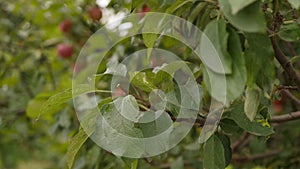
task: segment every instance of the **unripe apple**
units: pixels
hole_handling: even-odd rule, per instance
[[[101,19],[102,17],[102,12],[100,8],[101,7],[96,6],[94,6],[88,9],[89,18],[90,17],[93,21],[97,21]]]
[[[59,24],[60,31],[66,34],[67,33],[69,33],[71,31],[72,27],[73,24],[71,20],[65,20]]]
[[[70,44],[65,44],[65,43],[57,45],[57,49],[56,47],[58,55],[62,58],[67,59],[71,57],[73,53],[73,48]]]

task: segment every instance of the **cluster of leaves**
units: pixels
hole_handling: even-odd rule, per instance
[[[278,126],[271,124],[271,116],[296,110],[300,106],[287,99],[279,103],[283,106],[280,110],[274,108],[274,101],[279,100],[280,93],[276,87],[283,85],[290,86],[294,85],[293,77],[289,77],[276,60],[273,37],[289,60],[297,68],[297,54],[299,54],[300,27],[300,4],[298,0],[279,1],[273,0],[207,0],[202,1],[190,0],[169,0],[161,1],[149,0],[146,7],[145,2],[138,0],[130,2],[114,0],[105,8],[118,12],[159,12],[172,14],[188,20],[204,32],[214,46],[224,68],[221,72],[216,68],[204,65],[189,47],[169,37],[150,34],[138,35],[124,40],[111,49],[99,66],[95,82],[96,90],[85,85],[53,95],[71,86],[72,68],[70,68],[75,59],[65,60],[58,58],[55,49],[56,44],[65,41],[71,41],[78,50],[91,34],[101,27],[101,23],[89,20],[87,13],[83,15],[86,8],[96,2],[84,1],[67,1],[63,4],[58,1],[44,2],[33,0],[26,2],[20,1],[16,3],[0,2],[0,14],[5,17],[0,19],[1,40],[0,67],[1,85],[0,102],[0,134],[5,136],[0,138],[0,168],[24,168],[26,164],[39,166],[36,168],[64,168],[66,163],[69,168],[120,168],[120,166],[130,168],[170,168],[174,169],[187,168],[239,168],[244,167],[295,168],[299,167],[299,127],[293,122]],[[197,89],[202,97],[199,106],[204,111],[198,112],[195,125],[181,143],[169,151],[158,156],[137,160],[117,157],[100,148],[90,140],[89,136],[97,131],[93,125],[89,131],[81,128],[70,100],[74,97],[88,93],[96,93],[93,97],[101,98],[97,106],[114,127],[123,133],[136,137],[148,137],[159,134],[172,124],[179,112],[180,103],[195,97],[195,93],[180,92],[191,85],[188,79],[175,83],[170,74],[189,74],[189,70],[198,83]],[[171,51],[187,64],[176,62],[162,66],[164,62],[160,56],[147,58],[141,64],[152,64],[155,70],[149,69],[139,72],[127,72],[124,65],[117,63],[136,51],[153,47]],[[207,118],[212,99],[223,102],[224,91],[211,91],[218,88],[226,76],[226,100],[224,112],[217,127],[210,132],[204,142],[200,144],[198,139],[204,122],[200,120]],[[137,109],[149,110],[152,105],[158,110],[161,104],[166,104],[167,111],[161,118],[163,125],[150,124],[137,125],[133,122],[124,121],[116,112],[119,107],[121,113],[128,114]],[[104,92],[111,90],[113,75],[123,75],[124,73],[130,77],[130,87],[128,91],[119,86],[112,94]],[[67,18],[72,19],[74,28],[68,36],[59,31],[59,23]],[[195,49],[199,49],[204,58],[211,55],[202,41],[204,37],[200,37]],[[167,103],[163,102],[164,98],[157,92],[158,100],[150,105],[152,92],[158,89],[166,93]],[[92,114],[85,117],[81,125],[94,124],[97,115]],[[175,28],[185,36],[193,33],[185,24]],[[78,72],[77,77],[84,77],[85,71]],[[113,108],[112,104],[118,104],[117,109]],[[107,136],[115,135],[107,131]],[[31,9],[36,13],[27,13]],[[102,43],[107,43],[105,38]],[[263,157],[274,157],[268,159]],[[47,160],[52,162],[42,162]]]

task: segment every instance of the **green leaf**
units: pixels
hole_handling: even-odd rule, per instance
[[[139,159],[137,159],[133,158],[121,157],[122,161],[126,164],[125,165],[124,169],[138,169],[139,164],[137,163],[139,163]]]
[[[298,0],[288,0],[288,1],[291,5],[292,7],[298,10],[300,6],[300,1]]]
[[[121,158],[125,165],[124,169],[131,169],[131,167],[135,161],[136,160],[138,159],[129,158],[125,157],[121,157]]]
[[[158,35],[156,34],[144,34],[142,35],[143,37],[143,41],[145,45],[147,48],[147,57],[149,58],[151,56],[152,48],[153,48],[158,37]]]
[[[270,87],[271,83],[274,78],[275,73],[274,60],[274,54],[272,46],[270,40],[266,34],[261,34],[249,33],[245,35],[249,46],[246,50],[245,53],[246,64],[247,70],[247,85],[251,87],[255,84],[257,84],[260,88],[265,89],[269,87]],[[265,45],[260,45],[263,44]]]
[[[68,148],[66,156],[67,165],[69,169],[72,169],[76,155],[80,149],[81,147],[88,138],[89,137],[84,130],[85,129],[80,128],[79,132],[73,137]]]
[[[93,137],[98,140],[105,140],[107,144],[106,144],[105,148],[115,154],[126,156],[131,156],[135,157],[142,156],[141,151],[142,153],[144,149],[143,142],[139,139],[133,139],[125,140],[131,138],[143,138],[143,134],[141,130],[135,125],[135,123],[127,119],[120,114],[116,107],[115,103],[110,103],[102,106],[100,110],[102,116],[96,119],[97,120],[96,127]]]
[[[154,34],[143,34],[142,37],[143,35],[143,39],[145,46],[149,48],[153,48],[154,45],[158,35]]]
[[[93,111],[95,112],[90,112],[86,114],[81,122],[81,127],[79,128],[79,132],[73,137],[68,148],[66,156],[67,164],[68,168],[71,169],[74,163],[74,162],[76,155],[82,146],[95,130],[95,120],[97,119],[98,111]]]
[[[191,76],[191,72],[188,66],[186,65],[189,63],[182,61],[174,61],[170,63],[165,65],[166,66],[163,66],[158,70],[163,71],[167,73],[173,77],[174,74],[178,71],[184,71],[182,72],[189,74],[187,75]]]
[[[229,0],[229,2],[231,6],[231,10],[233,15],[235,14],[244,8],[248,6],[257,0]]]
[[[118,63],[118,61],[109,61],[106,66],[107,68],[105,72],[102,74],[108,74],[117,75],[125,77],[127,73],[127,70],[126,65],[122,64],[123,63]]]
[[[161,67],[157,67],[152,70],[153,71],[147,70],[146,70],[142,72],[129,72],[129,75],[131,80],[131,84],[132,84],[137,87],[146,92],[150,92],[159,87],[157,86],[159,86],[167,91],[168,91],[173,88],[172,87],[173,83],[172,78],[176,74],[179,80],[180,79],[184,79],[187,77],[192,77],[193,75],[188,66],[186,62],[180,61],[174,61],[174,62],[167,64],[162,65]],[[178,73],[183,73],[183,77],[178,77],[181,75]]]
[[[40,115],[42,107],[43,108],[44,103],[54,94],[52,93],[42,93],[38,95],[33,99],[28,102],[26,109],[26,115],[31,118],[36,118]],[[65,105],[63,104],[59,104],[61,105],[58,105],[52,109],[48,111],[47,115],[46,115],[42,117],[49,120],[52,119],[52,115],[57,112],[61,110]]]
[[[175,116],[177,116],[181,108],[188,109],[197,110],[199,107],[200,101],[203,95],[203,90],[201,86],[194,83],[194,82],[190,80],[184,85],[176,86],[173,90],[167,93],[166,94],[168,104],[167,105],[167,109],[171,110],[172,114]]]
[[[154,22],[144,22],[144,24],[142,30],[143,34],[142,34],[144,45],[148,48],[147,51],[147,58],[150,58],[152,52],[152,48],[153,48],[157,39],[159,35],[157,32],[162,32],[169,23],[169,21],[166,22],[164,16],[163,18],[155,17],[155,13],[153,16],[152,13],[147,13],[145,17],[146,17],[146,20],[150,20]]]
[[[232,59],[227,50],[227,45],[229,33],[226,30],[226,24],[225,20],[221,19],[219,20],[214,20],[209,23],[205,28],[204,33],[207,36],[202,36],[201,39],[200,47],[201,55],[204,60],[208,62],[207,65],[211,70],[216,72],[217,73],[223,73],[223,69],[221,70],[220,71],[220,67],[215,66],[215,62],[217,62],[212,58],[215,58],[220,59],[223,67],[226,74],[231,74],[232,72]],[[215,50],[208,50],[208,43],[205,43],[208,37],[209,41],[210,40],[214,47],[217,53],[213,52],[211,52]],[[214,56],[211,55],[216,55]]]
[[[199,137],[198,141],[200,144],[205,142],[215,133],[218,128],[218,125],[217,125],[222,115],[223,111],[223,105],[212,105],[214,106],[214,110],[209,112],[209,113],[206,118],[205,124],[201,131],[200,137]]]
[[[174,85],[172,75],[171,75],[164,71],[160,70],[155,74],[154,82],[156,87],[157,85],[158,87],[158,88],[167,93],[168,92],[172,90]]]
[[[244,109],[246,115],[251,122],[253,121],[255,117],[258,110],[258,107],[260,103],[260,91],[258,87],[247,87],[246,91],[246,95]]]
[[[137,169],[138,165],[138,159],[135,159],[131,164],[131,168],[129,169]]]
[[[238,135],[242,133],[243,131],[243,129],[242,129],[235,123],[236,122],[230,119],[225,118],[221,120],[220,125],[220,126],[223,132],[224,130],[224,132],[232,135],[234,134],[238,134]]]
[[[203,162],[203,168],[208,169],[221,169],[225,168],[225,160],[224,151],[224,147],[220,139],[215,135],[214,135],[208,139],[207,142],[205,142],[203,150],[204,157]]]
[[[125,117],[134,122],[138,122],[139,115],[140,115],[139,111],[139,107],[137,102],[135,98],[131,95],[130,95],[123,97],[118,97],[115,101],[114,99],[114,103],[117,109],[122,116]]]
[[[294,63],[300,61],[300,55],[299,55],[292,57],[290,60],[290,61],[293,65]]]
[[[143,34],[143,39],[145,46],[146,44],[147,50],[147,57],[150,58],[152,50],[152,47],[153,49],[155,43],[158,36],[159,35],[153,34]]]
[[[176,2],[172,4],[173,5],[169,7],[165,12],[171,14],[175,12],[176,10],[188,3],[192,3],[195,1],[193,0],[177,0]]]
[[[300,31],[299,27],[297,23],[291,23],[293,24],[283,25],[278,33],[279,37],[283,40],[290,42],[292,42],[296,41],[300,39]]]
[[[225,164],[225,166],[228,166],[230,164],[232,156],[231,145],[230,138],[226,135],[222,134],[218,134],[218,136],[222,143],[224,148]]]
[[[237,125],[244,129],[246,131],[254,135],[261,136],[268,136],[274,133],[273,128],[262,126],[264,125],[255,121],[251,122],[246,115],[243,110],[244,105],[243,104],[239,104],[232,108],[234,109],[232,110],[226,114],[226,117],[233,120],[237,123]]]
[[[231,6],[229,2],[229,0],[219,0],[221,10],[229,21],[232,24],[239,29],[246,32],[265,32],[266,30],[266,23],[263,12],[261,8],[261,3],[262,2],[258,1],[244,8],[234,15],[232,13]]]
[[[204,7],[207,7],[207,3],[202,3],[201,1],[198,5],[193,8],[189,16],[188,17],[188,21],[192,22],[193,23],[196,18],[199,17],[199,13],[203,12],[203,10],[207,9]]]
[[[143,133],[144,137],[152,137],[160,134],[165,131],[170,127],[172,126],[172,122],[173,122],[169,115],[168,116],[167,112],[163,112],[158,118],[150,122],[146,123],[140,123],[139,126]],[[154,112],[147,112],[148,114],[151,113],[152,113],[154,117]]]
[[[224,77],[225,76],[214,72],[209,69],[207,69],[203,71],[204,75],[204,83],[208,86],[208,90],[214,98],[218,101],[222,102],[224,101],[224,97],[226,97],[226,104],[227,106],[233,101],[240,96],[241,96],[244,91],[244,89],[246,81],[246,70],[244,56],[242,50],[242,48],[238,34],[232,29],[228,29],[230,33],[230,35],[228,41],[228,51],[232,58],[233,61],[234,59],[232,70],[232,74],[229,74]],[[226,91],[221,91],[225,88],[220,86],[225,79],[226,81]],[[216,90],[214,91],[210,90],[212,89]]]
[[[142,119],[144,118],[149,121],[148,119],[154,119],[149,122],[145,123],[146,122],[139,123],[139,127],[141,130],[143,134],[144,138],[149,138],[154,137],[159,135],[163,136],[164,134],[167,138],[169,135],[170,134],[166,134],[166,131],[171,132],[167,130],[173,130],[173,125],[172,127],[173,122],[171,118],[168,114],[168,113],[161,110],[159,111],[162,111],[160,116],[159,114],[159,117],[155,117],[157,116],[154,111],[149,111],[144,113],[144,115]],[[151,152],[159,152],[160,150],[167,149],[167,144],[163,141],[160,139],[154,140],[155,142],[156,143],[152,142],[151,144],[155,144],[157,146],[153,147],[146,146],[146,152],[149,152],[151,155]]]
[[[154,73],[147,71],[145,72],[129,72],[130,78],[132,80],[130,80],[133,85],[139,88],[144,91],[149,92],[157,88],[156,87],[154,84]]]
[[[91,85],[87,85],[83,84],[85,85],[79,85],[75,88],[71,89],[67,89],[64,91],[52,96],[43,104],[40,112],[38,116],[38,118],[45,113],[56,111],[58,106],[59,106],[62,104],[63,104],[68,101],[74,97],[78,96],[82,94],[91,92],[95,92],[97,91],[90,86]],[[103,92],[105,92],[104,90]]]

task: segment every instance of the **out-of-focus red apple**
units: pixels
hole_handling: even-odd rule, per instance
[[[57,54],[62,58],[67,59],[71,57],[73,53],[73,49],[72,45],[63,43],[64,44],[61,44],[57,45]]]
[[[73,22],[70,20],[66,20],[62,21],[59,25],[60,31],[66,34],[70,32],[72,28]]]
[[[150,7],[146,4],[145,3],[142,7],[142,12],[147,13],[145,12],[150,12]]]
[[[273,105],[273,107],[274,113],[278,113],[282,111],[283,109],[283,99],[279,100],[278,99],[274,100]]]
[[[279,98],[277,98],[273,101],[272,106],[274,113],[279,113],[283,111],[284,107],[285,97],[285,93],[284,91],[280,91],[280,93],[279,93],[281,97]]]
[[[146,4],[144,4],[140,10],[139,8],[138,12],[137,10],[138,16],[140,19],[144,18],[144,17],[146,13],[151,11],[150,7]]]
[[[99,21],[102,17],[102,12],[99,6],[94,6],[88,9],[89,18],[90,17],[93,21]]]

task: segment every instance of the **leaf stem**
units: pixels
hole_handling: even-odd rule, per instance
[[[102,93],[112,93],[112,91],[104,90],[96,90],[93,92]]]

